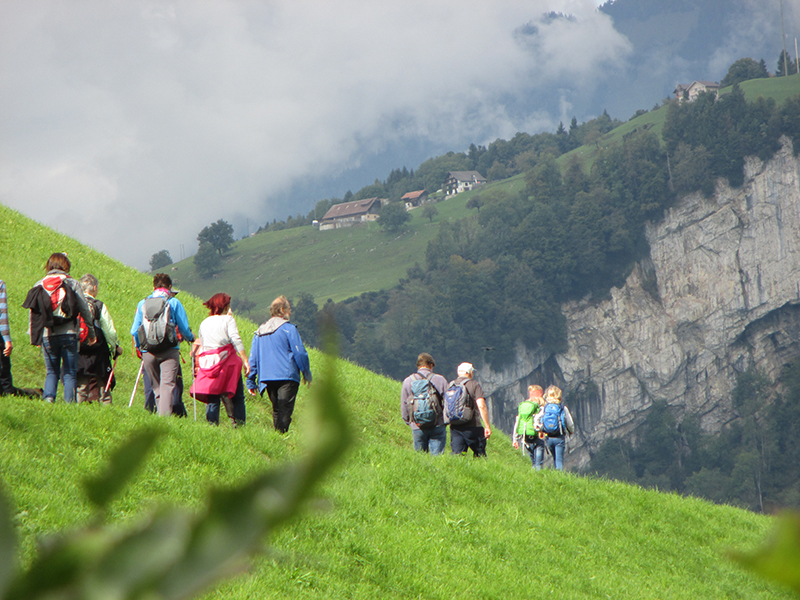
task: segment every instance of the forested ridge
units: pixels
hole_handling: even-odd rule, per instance
[[[664,402],[654,404],[648,412],[644,427],[632,438],[606,440],[594,456],[586,472],[659,489],[692,495],[761,512],[773,512],[777,507],[800,506],[800,358],[786,366],[777,387],[762,373],[752,369],[739,376],[732,400],[738,418],[718,434],[707,434],[701,430],[698,417],[689,416],[678,422]]]
[[[569,300],[606,297],[612,287],[622,285],[636,261],[648,254],[644,224],[649,220],[658,220],[679,194],[700,190],[709,195],[717,178],[725,177],[733,187],[742,184],[744,158],[750,154],[768,159],[779,147],[780,135],[788,135],[800,149],[800,96],[779,105],[763,98],[749,104],[736,85],[731,93],[718,98],[708,93],[692,103],[669,102],[662,144],[657,135],[643,130],[628,135],[621,144],[599,150],[588,174],[576,158],[560,168],[555,159],[570,148],[568,141],[573,133],[527,135],[532,141],[527,155],[533,166],[525,175],[526,187],[519,195],[488,189],[478,195],[473,216],[441,225],[438,235],[427,247],[425,265],[414,265],[395,289],[369,293],[338,303],[329,302],[319,310],[323,318],[334,318],[342,335],[342,351],[347,357],[371,369],[398,378],[404,377],[422,347],[431,352],[446,373],[464,359],[499,367],[514,359],[516,343],[551,353],[565,349],[565,322],[559,306]],[[300,297],[294,318],[313,341],[316,332],[317,308],[310,297]],[[465,152],[459,159],[470,160]]]

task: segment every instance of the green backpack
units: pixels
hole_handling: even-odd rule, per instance
[[[518,408],[518,420],[516,433],[521,436],[535,436],[536,434],[534,427],[534,417],[539,409],[539,405],[533,401],[528,400],[521,402]]]

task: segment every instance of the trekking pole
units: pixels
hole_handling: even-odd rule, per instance
[[[108,393],[114,373],[117,361],[117,357],[115,357],[111,372],[110,372],[108,380],[106,385],[104,389],[104,393]]]
[[[138,383],[141,377],[143,370],[143,361],[142,361],[139,368],[138,373],[130,400],[129,404],[129,408],[131,407],[135,396],[138,385]]]
[[[193,402],[194,419],[195,423],[197,421],[196,400],[196,393],[194,389],[194,384],[196,379],[195,368],[194,370],[195,362],[195,356],[191,356],[192,376],[192,386],[191,386]]]

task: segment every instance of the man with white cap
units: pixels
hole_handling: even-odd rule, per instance
[[[457,369],[458,378],[452,384],[464,383],[464,388],[469,398],[468,402],[472,407],[478,409],[472,411],[472,416],[466,423],[450,424],[451,440],[451,453],[455,455],[466,454],[468,449],[472,449],[475,457],[486,457],[486,443],[491,434],[490,425],[487,406],[480,383],[474,379],[475,370],[472,364],[466,362],[460,364]]]

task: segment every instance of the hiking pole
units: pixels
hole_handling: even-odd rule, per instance
[[[130,400],[129,404],[129,408],[131,407],[133,402],[138,385],[138,383],[141,377],[143,370],[143,361],[142,361],[139,368],[138,373]]]
[[[110,372],[108,380],[106,385],[104,389],[104,394],[108,393],[114,373],[117,361],[117,357],[115,357],[111,372]]]
[[[195,361],[196,357],[191,355],[192,377],[192,383],[191,390],[193,401],[194,421],[197,422],[196,399],[196,393],[194,389],[194,384],[196,379],[195,366]]]

